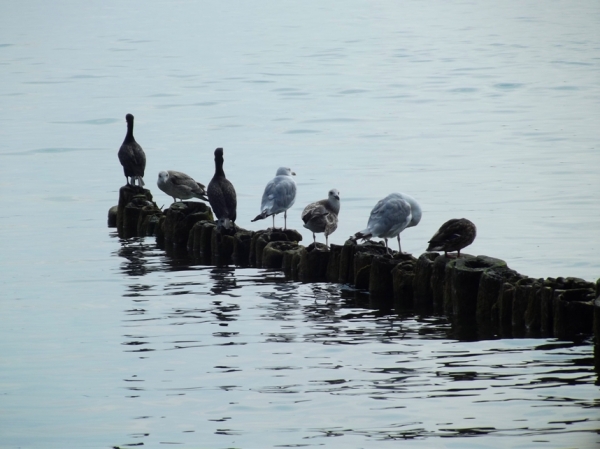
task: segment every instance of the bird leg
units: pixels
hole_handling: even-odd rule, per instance
[[[326,237],[326,247],[329,248],[328,241],[328,235],[324,236]]]
[[[397,239],[398,240],[399,252],[400,254],[404,254],[403,253],[401,249],[400,236],[400,234],[398,234]]]
[[[288,210],[284,211],[284,230],[288,229],[287,228],[287,211]]]
[[[314,232],[313,233],[313,241],[315,248],[316,246],[316,236]]]
[[[272,214],[273,226],[273,231],[275,228],[275,220],[274,222],[275,218],[275,214]]]
[[[386,255],[388,252],[389,251],[387,238],[384,238],[384,240],[386,251]]]

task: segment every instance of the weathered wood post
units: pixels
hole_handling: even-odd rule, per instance
[[[343,246],[334,244],[330,244],[329,251],[330,251],[329,260],[327,268],[326,278],[328,282],[332,282],[336,283],[339,281],[340,273],[340,262]]]
[[[368,283],[370,304],[372,308],[387,310],[393,309],[394,303],[394,294],[392,272],[393,268],[398,264],[399,260],[391,257],[390,255],[372,256],[370,261],[369,278],[369,285]]]
[[[354,248],[354,266],[353,270],[354,274],[354,287],[360,290],[365,290],[369,289],[371,264],[373,257],[385,254],[385,248],[382,244],[369,241],[365,243],[358,245]]]
[[[512,305],[512,336],[516,338],[523,338],[526,334],[526,316],[525,318],[526,312],[529,307],[534,307],[530,304],[535,301],[535,295],[541,283],[541,280],[526,277],[517,281],[515,293]],[[539,311],[541,314],[541,306]]]
[[[477,306],[477,301],[480,279],[484,271],[493,268],[501,268],[506,267],[506,263],[502,260],[485,256],[472,256],[464,255],[459,258],[455,259],[447,265],[446,272],[446,293],[451,295],[453,330],[457,337],[461,339],[470,339],[477,336],[476,316]]]
[[[353,284],[355,279],[354,270],[354,258],[355,252],[357,245],[356,240],[348,239],[343,246],[341,252],[340,256],[340,260],[339,275],[338,282],[342,284]]]
[[[596,372],[600,375],[600,279],[598,279],[596,283],[596,290],[595,294],[596,298],[594,301],[594,313],[593,315],[594,319],[593,323],[594,329],[594,364]]]
[[[223,266],[232,264],[232,260],[234,245],[234,238],[235,230],[233,229],[228,230],[223,228],[215,228],[212,233],[211,240],[211,251],[212,253],[211,264],[217,266]]]
[[[393,268],[392,273],[394,308],[398,313],[403,310],[414,309],[428,314],[431,310],[431,303],[427,304],[423,304],[415,303],[415,294],[414,290],[415,282],[415,270],[418,262],[414,257],[410,256],[402,260]]]
[[[234,236],[234,244],[232,260],[235,265],[243,267],[250,265],[250,255],[251,243],[254,231],[238,230]]]
[[[433,312],[433,304],[432,277],[434,261],[438,258],[439,254],[435,252],[429,252],[421,255],[417,260],[414,270],[414,283],[413,287],[414,295],[414,305],[415,309],[425,313],[429,313]]]
[[[564,280],[564,289],[556,289],[554,292],[554,323],[553,330],[555,338],[571,340],[593,332],[594,301],[596,296],[596,288],[594,284],[581,279],[569,277]]]
[[[250,252],[250,264],[258,268],[262,267],[262,258],[264,249],[269,242],[280,241],[298,242],[302,240],[301,234],[294,230],[290,229],[286,230],[272,229],[256,231],[251,239]]]
[[[326,280],[327,268],[330,255],[330,251],[325,245],[317,243],[317,246],[313,243],[299,252],[300,256],[300,260],[298,264],[298,277],[301,282],[320,282]]]
[[[491,337],[495,335],[499,332],[499,321],[500,301],[504,283],[509,282],[517,275],[517,272],[506,267],[492,268],[485,270],[480,279],[477,301],[476,318],[479,335],[485,338]]]
[[[443,255],[439,255],[439,257],[435,258],[433,263],[431,277],[431,290],[433,302],[433,307],[434,313],[440,314],[447,312],[444,308],[444,298],[446,271],[446,265],[453,260],[453,259]]]
[[[262,268],[283,269],[283,261],[285,252],[291,250],[295,250],[299,246],[297,242],[281,241],[270,241],[265,247],[262,254]]]
[[[140,209],[147,204],[142,200],[144,199],[152,203],[152,196],[149,190],[139,186],[125,185],[120,188],[119,193],[119,198],[117,208],[117,213],[116,226],[120,237],[122,233],[132,234],[128,236],[135,236],[135,232],[137,231],[137,212],[135,218],[131,217],[128,221],[126,230],[124,229],[125,211],[126,206],[133,201],[134,197],[138,197],[138,205]],[[135,213],[137,211],[130,211],[131,213]]]
[[[162,230],[164,234],[164,242],[166,247],[171,246],[175,248],[186,248],[189,238],[189,234],[195,224],[200,221],[213,221],[214,219],[211,209],[204,203],[198,202],[187,201],[173,203],[165,212],[166,219],[162,224]]]

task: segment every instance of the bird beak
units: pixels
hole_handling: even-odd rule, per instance
[[[296,173],[295,172],[291,172],[292,175],[295,176],[296,176]]]

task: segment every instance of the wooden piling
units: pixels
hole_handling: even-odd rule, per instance
[[[499,333],[499,325],[500,319],[499,315],[501,295],[503,290],[504,283],[509,282],[517,276],[517,272],[506,267],[486,269],[481,276],[477,298],[476,319],[479,335],[485,338],[491,338]]]
[[[432,303],[416,303],[415,298],[416,297],[414,289],[415,283],[415,275],[416,267],[418,262],[414,257],[410,257],[398,262],[391,272],[393,289],[393,303],[394,309],[398,312],[413,309],[422,313],[430,313],[432,309]]]
[[[214,219],[212,212],[208,206],[204,203],[198,202],[187,201],[173,203],[165,212],[166,218],[162,224],[165,246],[171,246],[179,248],[186,248],[190,232],[195,224],[200,221],[213,221]]]
[[[476,315],[480,279],[484,271],[492,268],[497,269],[506,267],[506,263],[502,260],[486,256],[479,256],[475,257],[467,255],[463,255],[449,263],[446,268],[446,277],[445,281],[446,285],[445,294],[450,295],[450,299],[452,310],[453,331],[458,338],[465,339],[475,338],[477,336]],[[444,304],[448,303],[447,297]]]
[[[414,304],[415,309],[425,312],[433,312],[433,305],[432,278],[434,260],[438,259],[439,253],[433,252],[429,252],[421,255],[417,260],[414,270],[414,280],[413,284]]]
[[[394,306],[394,295],[392,271],[394,267],[398,264],[399,260],[393,258],[389,255],[379,255],[377,256],[372,256],[370,260],[369,279],[368,287],[369,291],[371,307],[384,310],[391,310]]]
[[[314,243],[300,251],[300,260],[298,266],[298,277],[301,282],[321,282],[326,281],[327,268],[330,255],[330,251],[322,244],[318,243],[315,245]]]

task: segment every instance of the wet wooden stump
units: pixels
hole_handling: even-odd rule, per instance
[[[130,210],[129,212],[132,216],[128,218],[126,223],[126,208],[137,196],[137,204],[134,208],[140,209],[148,204],[143,201],[144,199],[151,203],[153,199],[150,191],[139,186],[125,185],[120,188],[119,193],[119,198],[117,208],[117,214],[116,225],[120,238],[125,236],[121,234],[126,234],[130,237],[134,236],[137,231],[137,222],[139,215],[139,210]]]
[[[551,281],[545,280],[539,291],[540,297],[540,336],[545,337],[549,337],[553,336],[554,310],[554,294],[555,286]]]
[[[340,245],[330,244],[329,250],[330,252],[329,260],[327,268],[326,277],[327,281],[337,283],[340,277],[340,262],[343,246]]]
[[[369,290],[371,262],[374,257],[384,255],[386,252],[383,244],[367,241],[366,243],[358,245],[354,248],[354,265],[353,269],[354,275],[354,285],[356,289],[363,290]]]
[[[108,213],[107,224],[109,228],[117,228],[117,224],[118,206],[114,206],[109,209]]]
[[[342,284],[350,284],[354,283],[354,257],[357,245],[356,241],[350,239],[346,241],[341,250],[339,265],[339,273],[338,282]]]
[[[467,255],[463,255],[459,258],[455,259],[447,265],[445,283],[446,285],[445,294],[450,296],[450,300],[452,311],[451,313],[453,325],[453,331],[458,338],[465,339],[475,338],[477,335],[476,316],[477,306],[477,300],[480,280],[485,270],[493,268],[496,269],[506,267],[506,263],[502,260],[486,256],[479,256],[475,257]],[[444,301],[446,305],[448,301],[446,297]]]
[[[262,268],[262,258],[264,249],[268,243],[278,241],[298,242],[302,240],[302,236],[297,231],[290,229],[285,230],[277,229],[269,229],[255,232],[251,239],[250,248],[250,265],[258,268]]]
[[[522,338],[526,336],[526,313],[529,307],[534,308],[536,293],[540,286],[541,281],[533,278],[526,277],[517,281],[515,286],[516,288],[512,305],[512,336],[515,338]],[[534,320],[530,319],[532,325],[534,324]],[[538,311],[541,313],[541,304]],[[539,331],[539,322],[537,328]]]
[[[370,297],[370,307],[383,310],[389,310],[393,308],[393,286],[392,269],[400,262],[389,255],[374,256],[370,259],[369,280],[368,286]]]
[[[413,284],[414,300],[414,306],[416,310],[426,313],[429,313],[433,312],[433,296],[431,280],[432,277],[434,261],[439,257],[439,254],[434,252],[429,252],[421,255],[417,260],[414,270],[414,280]]]
[[[446,273],[446,265],[453,260],[453,259],[443,255],[439,255],[433,262],[431,276],[431,290],[434,313],[441,314],[445,312],[444,301],[444,297]]]
[[[282,241],[272,241],[267,244],[264,249],[262,255],[262,268],[283,269],[283,261],[285,252],[296,249],[300,246],[296,242]]]
[[[298,270],[298,265],[301,259],[300,252],[305,248],[299,244],[297,247],[290,249],[285,250],[283,253],[282,269],[286,275],[296,281],[300,280],[299,279]]]
[[[219,228],[215,227],[211,234],[211,264],[217,266],[224,266],[232,264],[235,238],[234,237],[236,231],[232,229]]]
[[[594,307],[593,317],[594,337],[594,364],[596,372],[600,374],[600,292],[597,287],[596,298],[593,303]],[[596,285],[600,286],[600,282]]]
[[[418,261],[414,257],[410,256],[404,260],[399,261],[393,269],[391,273],[392,277],[393,289],[394,309],[398,312],[402,310],[414,309],[423,312],[429,312],[431,308],[431,303],[427,304],[422,303],[417,305],[415,302],[415,295],[414,291],[415,281],[415,272]]]
[[[164,240],[165,246],[172,246],[178,248],[182,248],[187,247],[190,232],[195,224],[200,221],[214,221],[212,212],[208,206],[204,203],[198,202],[186,201],[184,202],[177,202],[171,205],[165,212],[166,218],[162,224],[162,231],[164,234]]]
[[[564,289],[556,289],[554,292],[554,314],[553,333],[556,338],[569,340],[576,339],[589,334],[593,332],[594,302],[596,298],[596,289],[594,284],[578,278],[566,278],[563,285]]]
[[[298,265],[298,279],[302,282],[319,282],[326,281],[327,267],[329,262],[330,252],[328,248],[324,244],[318,243],[316,245],[313,243],[299,252],[300,258]]]
[[[153,203],[143,207],[140,212],[138,220],[138,227],[137,232],[139,236],[152,236],[156,234],[156,230],[161,217],[163,216],[163,212]]]
[[[500,320],[499,316],[500,302],[504,283],[509,282],[517,276],[517,272],[507,267],[500,268],[492,268],[484,271],[480,279],[479,288],[477,299],[476,319],[479,335],[485,338],[489,338],[499,333],[499,324]]]
[[[244,267],[250,265],[250,253],[251,243],[254,232],[245,230],[238,230],[234,236],[234,245],[232,259],[233,263],[237,266]]]

